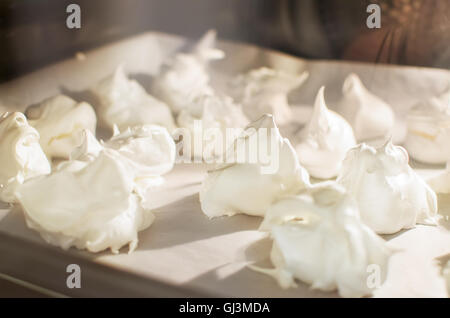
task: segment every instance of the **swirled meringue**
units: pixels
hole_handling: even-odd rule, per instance
[[[24,114],[17,112],[12,113],[5,113],[0,116],[0,201],[11,203],[15,202],[14,190],[22,183],[38,176],[47,174],[51,172],[50,164],[39,143],[39,134],[34,128],[30,126]]]
[[[85,102],[78,103],[69,97],[64,95],[58,95],[47,99],[37,105],[29,107],[25,113],[28,119],[29,124],[35,128],[40,133],[40,143],[42,148],[49,159],[56,158],[68,159],[73,149],[81,143],[81,133],[83,129],[88,129],[95,135],[97,119],[95,112],[91,105]]]
[[[356,74],[352,73],[345,80],[342,89],[343,97],[337,104],[337,110],[351,125],[354,131],[357,140],[365,140],[379,138],[388,137],[392,134],[392,130],[395,122],[395,114],[389,105],[380,98],[369,91],[363,84],[360,79]]]
[[[296,145],[296,149],[300,163],[307,169],[310,175],[317,178],[326,179],[336,177],[342,166],[342,162],[348,150],[355,146],[356,142],[352,129],[345,119],[327,108],[324,97],[324,87],[321,87],[316,98],[312,117],[307,125],[302,129],[298,135],[300,142]]]
[[[235,100],[243,105],[244,112],[251,121],[256,120],[266,113],[273,114],[277,124],[282,125],[292,121],[293,115],[289,105],[287,96],[293,90],[301,86],[308,77],[308,73],[304,72],[299,75],[293,75],[265,67],[249,71],[247,74],[237,76],[230,84],[230,94]]]
[[[239,213],[251,215],[263,216],[270,205],[281,196],[298,192],[310,186],[309,177],[305,169],[300,166],[296,154],[288,139],[282,137],[271,115],[265,115],[257,121],[250,124],[227,152],[227,158],[237,158],[241,155],[244,160],[218,165],[215,170],[210,171],[203,183],[199,194],[202,211],[210,218],[225,215],[229,216]],[[268,156],[267,162],[261,157],[261,153],[267,151]],[[259,152],[259,158],[256,157]]]
[[[166,103],[176,115],[193,100],[197,97],[206,94],[212,94],[213,90],[210,85],[210,78],[207,69],[209,60],[216,60],[224,57],[224,53],[214,47],[216,40],[216,30],[209,30],[196,45],[190,53],[180,53],[176,55],[167,63],[158,76],[153,80],[151,92]]]
[[[91,252],[98,252],[110,248],[112,252],[117,253],[122,246],[128,244],[130,252],[136,248],[138,241],[138,232],[150,226],[153,221],[154,216],[152,212],[141,207],[141,198],[134,192],[135,182],[123,162],[117,158],[117,153],[106,150],[102,150],[96,158],[91,161],[80,161],[76,160],[63,162],[51,175],[33,179],[18,187],[16,191],[17,198],[23,208],[28,227],[37,231],[46,242],[67,249],[73,246],[79,249],[86,249]]]
[[[368,283],[372,268],[376,268],[380,284],[384,282],[387,272],[387,264],[393,251],[382,238],[378,236],[360,220],[357,206],[352,198],[345,191],[342,187],[329,183],[325,186],[315,188],[308,194],[287,197],[277,202],[270,207],[261,226],[261,230],[269,230],[273,239],[273,247],[271,253],[271,259],[275,269],[265,269],[253,266],[251,268],[274,277],[282,288],[296,287],[295,278],[311,285],[313,289],[319,289],[325,291],[331,291],[338,289],[339,294],[344,297],[360,297],[371,294],[374,287]]]
[[[125,73],[122,66],[119,66],[114,73],[103,80],[92,90],[93,94],[97,97],[99,103],[96,108],[100,122],[109,129],[113,129],[115,124],[120,130],[125,130],[130,127],[147,124],[153,124],[165,127],[171,132],[175,129],[174,121],[169,108],[166,104],[148,94],[142,86],[137,81],[129,79]]]
[[[433,191],[413,170],[408,163],[408,155],[405,149],[399,146],[395,146],[389,141],[378,149],[362,144],[347,153],[342,170],[337,179],[355,198],[358,204],[362,220],[377,233],[384,234],[396,233],[402,229],[406,229],[414,227],[416,223],[435,224],[435,217],[437,213],[437,197]]]
[[[408,133],[404,145],[412,157],[417,160],[422,162],[434,164],[443,163],[450,160],[450,90],[441,95],[416,104],[409,112],[407,116],[407,121]]]
[[[227,129],[234,128],[244,128],[248,125],[249,121],[244,114],[240,105],[235,104],[231,98],[227,96],[209,95],[198,96],[188,107],[181,110],[177,118],[177,123],[180,128],[187,128],[189,131],[190,140],[184,139],[188,137],[183,133],[183,151],[186,151],[194,157],[200,155],[205,159],[209,160],[220,157],[231,145],[234,142],[234,138],[227,138]],[[195,147],[195,139],[201,140],[202,144],[201,154]]]

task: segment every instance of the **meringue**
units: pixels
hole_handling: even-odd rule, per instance
[[[165,127],[153,125],[144,125],[129,128],[121,133],[116,127],[114,135],[109,141],[99,143],[89,131],[85,130],[84,133],[83,143],[72,153],[71,160],[77,160],[92,161],[98,157],[103,150],[115,156],[116,160],[120,161],[127,170],[129,175],[135,183],[134,190],[144,201],[144,196],[149,187],[160,185],[164,180],[161,176],[172,170],[175,162],[176,147],[172,138]]]
[[[357,206],[352,198],[347,194],[344,188],[331,184],[321,187],[317,187],[308,194],[287,197],[277,202],[270,207],[261,226],[261,230],[269,230],[273,239],[273,246],[270,257],[275,269],[265,269],[253,266],[250,268],[274,277],[282,288],[296,287],[295,278],[310,285],[314,289],[329,291],[337,290],[342,297],[360,297],[371,294],[376,286],[372,286],[368,283],[370,279],[370,266],[377,266],[380,286],[384,281],[387,275],[388,262],[393,251],[382,238],[378,236],[360,220]]]
[[[168,104],[174,114],[177,114],[198,96],[214,93],[210,83],[210,77],[207,70],[208,62],[211,60],[223,59],[224,55],[223,51],[214,48],[216,40],[216,32],[213,30],[209,30],[196,45],[190,53],[180,53],[173,57],[171,61],[167,62],[159,75],[154,79],[151,90],[154,95]]]
[[[263,216],[270,205],[276,200],[285,195],[296,193],[310,186],[309,177],[305,169],[300,166],[296,154],[289,141],[281,136],[272,116],[264,115],[261,119],[250,124],[227,152],[227,157],[235,158],[243,155],[243,152],[248,151],[249,156],[240,161],[219,165],[213,170],[209,172],[202,184],[199,196],[202,210],[209,218],[226,215],[230,216],[238,213],[242,213],[250,215]],[[265,164],[261,158],[250,158],[264,149],[269,150],[270,163]],[[256,145],[257,149],[252,149],[252,142],[258,137]]]
[[[122,133],[114,126],[114,136],[107,142],[98,142],[90,130],[83,130],[83,143],[72,152],[70,161],[61,162],[57,167],[55,172],[48,176],[34,179],[17,188],[15,193],[23,208],[28,226],[38,231],[48,243],[67,249],[72,246],[94,252],[98,252],[109,248],[116,254],[122,246],[128,244],[130,252],[136,248],[138,241],[137,233],[151,225],[154,218],[153,212],[143,208],[145,191],[150,187],[161,184],[161,176],[172,169],[175,161],[175,144],[166,128],[152,125],[130,127]]]
[[[293,90],[301,86],[308,77],[308,73],[304,72],[299,75],[294,75],[268,68],[264,67],[249,71],[247,74],[237,76],[230,84],[230,94],[237,102],[242,103],[244,111],[248,118],[253,121],[257,119],[266,113],[273,114],[278,125],[283,125],[292,121],[293,115],[289,105],[287,96]]]
[[[418,103],[410,110],[407,116],[407,121],[408,133],[404,145],[412,157],[417,160],[425,163],[436,164],[444,163],[450,160],[450,88],[448,91],[437,97],[430,98],[429,100]]]
[[[63,95],[58,95],[47,99],[37,105],[29,107],[25,113],[28,119],[29,124],[35,128],[40,133],[40,143],[42,148],[49,159],[56,158],[68,159],[73,149],[81,143],[81,133],[83,129],[88,129],[95,135],[97,119],[95,112],[91,105],[85,102],[78,103],[67,96]]]
[[[39,143],[39,134],[34,128],[30,126],[23,113],[15,112],[13,113],[5,113],[0,116],[0,201],[11,203],[15,202],[15,197],[14,192],[17,186],[26,181],[41,175],[47,174],[51,172],[51,166]]]
[[[348,150],[355,146],[356,143],[352,128],[346,120],[339,115],[327,108],[324,98],[324,87],[321,87],[316,98],[312,117],[307,125],[302,129],[298,135],[300,142],[297,144],[296,149],[300,163],[306,168],[311,176],[322,179],[326,179],[336,177],[342,166],[342,162]]]
[[[389,140],[385,145],[377,149],[367,145],[362,144],[348,152],[341,172],[337,179],[338,183],[342,184],[355,198],[358,204],[362,220],[377,233],[384,234],[396,233],[402,229],[406,229],[414,227],[416,223],[429,224],[436,224],[437,204],[437,197],[433,191],[413,170],[408,163],[408,155],[405,149],[399,146],[394,146]]]
[[[356,74],[352,73],[345,80],[342,89],[343,96],[337,104],[337,111],[352,125],[357,141],[366,140],[370,139],[383,138],[391,136],[395,121],[395,115],[391,107],[383,100],[369,91],[363,84],[360,79]]]
[[[47,243],[67,249],[73,246],[79,249],[86,249],[91,252],[99,252],[109,248],[113,253],[117,253],[122,246],[128,244],[130,253],[136,248],[138,241],[138,232],[150,226],[153,221],[154,216],[152,212],[141,207],[141,198],[133,192],[135,184],[132,176],[122,161],[118,159],[115,153],[103,150],[93,161],[80,161],[76,160],[63,162],[51,175],[31,180],[17,188],[16,195],[23,209],[28,227],[39,232],[41,236]]]
[[[437,175],[432,177],[427,180],[428,185],[437,193],[443,193],[445,194],[450,193],[450,163],[447,163],[445,171]]]
[[[174,141],[166,128],[155,125],[144,125],[130,128],[121,133],[116,131],[114,136],[104,144],[106,148],[115,150],[119,153],[122,159],[135,176],[134,180],[137,185],[135,191],[143,197],[149,187],[161,184],[164,180],[161,176],[171,171],[174,167],[176,152],[176,147]]]
[[[129,79],[125,73],[122,66],[119,66],[113,74],[100,82],[92,91],[97,98],[99,102],[96,109],[100,120],[104,126],[112,130],[115,124],[120,130],[124,130],[129,127],[146,124],[153,124],[165,127],[171,132],[175,129],[174,119],[167,105],[148,94],[142,86],[137,81]]]
[[[188,129],[190,134],[190,141],[183,139],[183,153],[187,152],[194,156],[200,156],[207,161],[220,158],[223,154],[233,143],[235,138],[226,138],[227,134],[227,129],[238,128],[243,129],[248,125],[249,121],[244,114],[240,105],[235,104],[231,98],[227,96],[207,95],[203,95],[193,100],[191,105],[181,110],[177,118],[177,123],[179,127]],[[195,140],[198,139],[202,141],[202,145],[201,149],[195,149]],[[186,138],[185,133],[182,138]],[[213,133],[216,138],[212,138]]]

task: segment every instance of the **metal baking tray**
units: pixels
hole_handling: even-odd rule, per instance
[[[52,296],[125,296],[194,297],[201,296],[260,297],[338,297],[336,292],[328,293],[310,289],[306,284],[300,283],[298,288],[282,290],[272,278],[248,269],[248,263],[270,266],[268,258],[272,243],[265,234],[257,231],[261,218],[241,215],[210,220],[201,212],[198,200],[198,191],[206,168],[199,164],[179,164],[169,173],[165,185],[148,194],[150,205],[155,210],[156,218],[152,226],[139,234],[139,247],[130,255],[125,248],[117,256],[108,252],[93,254],[73,249],[66,251],[48,245],[33,231],[26,227],[20,208],[0,208],[0,277],[21,282],[40,289]],[[227,55],[226,59],[212,63],[213,86],[220,91],[229,77],[256,67],[266,66],[291,72],[309,71],[310,76],[306,83],[290,95],[299,128],[304,122],[319,86],[326,85],[326,100],[330,104],[337,100],[345,76],[352,72],[357,73],[368,88],[391,104],[398,116],[393,139],[400,144],[405,134],[404,117],[409,108],[418,101],[438,94],[446,89],[450,79],[449,70],[329,61],[310,61],[247,44],[219,41],[218,45]],[[87,90],[99,80],[112,72],[118,64],[124,64],[128,74],[147,87],[165,59],[189,43],[188,39],[156,32],[148,32],[92,50],[34,72],[0,86],[0,110],[23,110],[28,106],[58,93],[64,93],[78,100],[93,101]],[[375,297],[448,297],[446,282],[441,270],[450,258],[450,197],[439,196],[441,220],[437,227],[419,225],[414,229],[383,237],[402,250],[391,258],[386,283],[373,293]],[[69,289],[66,284],[67,275],[66,269],[69,264],[80,264],[82,283],[81,289]],[[426,166],[411,162],[413,168],[425,177],[438,173],[444,167]]]

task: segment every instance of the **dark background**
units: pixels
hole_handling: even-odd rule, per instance
[[[446,0],[296,0],[76,0],[0,0],[0,81],[4,81],[31,71],[42,66],[73,55],[77,51],[84,50],[137,33],[149,30],[157,30],[196,38],[211,27],[217,29],[221,38],[249,42],[305,57],[342,59],[381,63],[405,64],[445,68],[450,68],[450,1]],[[371,30],[366,27],[366,8],[369,3],[379,3],[382,8],[382,29]],[[71,3],[78,3],[81,8],[81,29],[66,29],[66,6]]]

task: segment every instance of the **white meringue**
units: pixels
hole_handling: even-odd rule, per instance
[[[97,98],[99,102],[96,109],[101,123],[108,128],[112,130],[115,124],[121,130],[125,130],[129,127],[146,124],[153,124],[165,127],[171,132],[175,129],[174,120],[168,106],[164,103],[148,94],[142,86],[137,81],[129,79],[125,73],[121,65],[116,69],[115,73],[101,81],[92,91]]]
[[[296,149],[300,163],[307,169],[310,175],[317,178],[326,179],[336,177],[342,166],[342,162],[348,150],[355,146],[356,141],[351,127],[345,119],[327,108],[324,98],[324,87],[321,87],[316,98],[312,117],[306,126],[302,129],[298,135],[300,142],[296,145]]]
[[[145,125],[129,128],[121,134],[116,127],[114,136],[107,143],[99,143],[88,129],[83,130],[83,143],[72,152],[70,161],[61,162],[54,173],[46,177],[34,179],[17,188],[16,195],[24,210],[28,226],[38,231],[48,243],[60,246],[65,249],[73,246],[95,252],[110,248],[115,254],[124,245],[129,244],[130,252],[136,248],[138,240],[137,233],[151,225],[154,218],[153,213],[142,207],[145,193],[149,186],[161,184],[161,176],[172,169],[175,159],[175,144],[166,128],[153,125]]]
[[[176,148],[173,139],[164,127],[153,125],[144,125],[130,128],[121,133],[117,130],[112,138],[105,143],[100,144],[90,132],[86,130],[84,132],[84,141],[72,154],[71,159],[78,160],[93,161],[104,150],[111,154],[127,168],[128,174],[133,180],[135,184],[134,191],[143,198],[149,187],[160,185],[164,180],[161,176],[172,170],[175,162],[175,156]]]
[[[38,176],[47,174],[51,172],[51,166],[39,143],[39,133],[32,127],[28,123],[24,115],[18,112],[6,113],[0,116],[0,197],[0,201],[11,203],[15,202],[15,197],[14,192],[17,186],[28,180]]]
[[[141,207],[141,198],[133,192],[135,184],[132,176],[127,168],[114,152],[102,150],[96,158],[91,161],[71,161],[63,162],[54,173],[48,176],[33,179],[18,187],[16,191],[17,198],[23,208],[28,226],[39,232],[44,240],[51,244],[67,249],[73,246],[79,249],[86,249],[91,252],[98,252],[110,248],[112,252],[117,253],[122,246],[129,244],[130,252],[136,248],[138,241],[137,232],[147,228],[153,222],[154,216],[152,212]]]
[[[216,32],[210,29],[202,38],[190,53],[180,53],[173,57],[173,59],[167,63],[161,72],[154,80],[152,84],[152,93],[157,97],[166,102],[176,115],[193,100],[197,97],[206,94],[212,94],[213,90],[210,85],[210,78],[207,69],[209,60],[216,60],[224,57],[224,52],[214,48],[216,40]]]
[[[83,130],[82,135],[82,141],[78,147],[74,148],[70,156],[70,160],[76,160],[81,161],[90,162],[96,159],[103,149],[104,151],[103,141],[99,142],[93,134],[88,130]],[[60,163],[64,165],[64,162]]]
[[[439,174],[428,179],[427,182],[433,190],[437,193],[446,193],[444,194],[450,193],[450,164],[448,161],[446,167],[445,171]]]
[[[56,158],[68,159],[73,149],[81,143],[81,133],[83,129],[88,129],[95,135],[97,119],[95,112],[91,105],[85,102],[78,103],[67,96],[63,95],[58,95],[47,99],[37,105],[29,107],[25,113],[28,119],[29,124],[35,128],[40,133],[40,143],[42,148],[49,159]]]
[[[189,129],[191,141],[183,139],[183,151],[187,151],[192,156],[200,156],[207,161],[216,158],[221,157],[234,141],[234,138],[226,138],[227,134],[227,128],[244,128],[248,125],[249,121],[243,113],[240,105],[235,104],[231,98],[227,96],[207,95],[203,95],[193,100],[192,104],[180,111],[176,121],[179,127]],[[195,140],[198,139],[202,141],[202,146],[200,150],[195,149]],[[218,137],[214,132],[216,128]],[[183,138],[188,137],[183,134]],[[195,125],[200,123],[201,125]]]
[[[172,170],[174,166],[176,153],[176,147],[174,141],[166,128],[154,125],[144,125],[130,128],[121,133],[117,132],[109,141],[105,143],[105,147],[109,149],[113,149],[121,155],[121,158],[135,177],[136,188],[135,191],[143,197],[149,187],[161,184],[164,180],[161,176]]]
[[[250,215],[263,216],[269,206],[283,195],[296,193],[310,186],[309,177],[306,171],[298,162],[297,156],[288,139],[281,136],[272,116],[264,115],[261,119],[249,125],[244,132],[242,136],[236,139],[234,146],[227,151],[227,156],[235,158],[246,151],[248,155],[243,161],[229,164],[220,165],[214,170],[209,172],[203,183],[199,194],[202,211],[210,218],[225,215],[230,216],[240,212]],[[269,154],[271,162],[266,164],[262,162],[261,158],[250,158],[260,151],[270,149]],[[253,144],[259,149],[252,149],[252,144],[258,136],[257,142]],[[271,168],[264,171],[264,167],[270,167]]]
[[[446,162],[450,160],[450,88],[447,92],[437,97],[430,98],[429,100],[416,104],[408,113],[407,118],[408,133],[404,145],[412,157],[417,160],[426,163],[437,164]]]
[[[244,111],[248,118],[253,121],[256,120],[266,113],[273,114],[278,125],[283,125],[293,120],[293,115],[289,105],[287,96],[293,90],[301,86],[308,77],[308,73],[304,72],[299,75],[294,75],[268,68],[263,67],[251,71],[246,74],[237,76],[230,84],[230,94],[237,102],[242,103]]]
[[[384,234],[396,233],[402,229],[406,229],[414,227],[416,223],[435,224],[435,217],[437,213],[437,197],[433,191],[413,170],[408,163],[408,155],[405,149],[399,146],[394,146],[389,140],[385,145],[377,149],[367,145],[362,144],[348,152],[341,172],[336,181],[344,186],[354,196],[358,204],[362,220],[377,233]]]
[[[384,281],[387,274],[387,264],[393,251],[382,238],[378,236],[360,220],[357,207],[353,199],[347,194],[343,188],[329,183],[327,186],[314,188],[309,195],[291,196],[280,200],[270,207],[261,226],[261,230],[270,230],[274,241],[270,257],[275,269],[265,269],[253,266],[251,268],[274,277],[279,283],[282,288],[296,287],[294,278],[311,285],[313,289],[319,289],[325,291],[331,291],[338,289],[339,294],[344,297],[360,297],[371,294],[376,286],[370,284],[371,267],[376,267],[380,286]]]
[[[337,104],[337,111],[350,123],[353,128],[355,136],[357,140],[364,140],[387,137],[391,136],[393,127],[395,122],[395,115],[391,107],[383,100],[369,91],[363,84],[360,79],[356,74],[352,73],[345,80],[342,89],[343,97]]]

